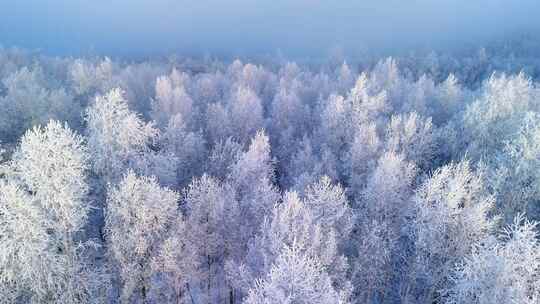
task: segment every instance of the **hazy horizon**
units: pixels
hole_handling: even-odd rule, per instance
[[[181,53],[192,55],[249,56],[282,54],[287,57],[300,58],[323,57],[338,49],[350,54],[369,51],[382,52],[397,52],[424,49],[445,49],[468,44],[474,45],[516,31],[534,31],[540,28],[540,21],[530,17],[540,10],[540,2],[531,0],[512,2],[500,0],[458,1],[443,0],[439,1],[418,0],[408,1],[387,0],[347,1],[332,2],[299,0],[295,1],[262,1],[232,0],[225,4],[212,0],[193,2],[178,0],[159,0],[148,2],[140,0],[80,1],[56,0],[48,1],[22,0],[0,4],[0,45],[7,47],[15,46],[55,55],[79,56],[90,53],[118,56],[148,56]]]

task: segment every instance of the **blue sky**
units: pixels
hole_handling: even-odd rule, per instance
[[[363,50],[406,50],[416,48],[442,47],[480,41],[518,29],[530,29],[539,27],[540,0],[359,0],[310,1],[306,0],[251,0],[199,0],[195,1],[173,0],[0,0],[0,44],[41,50],[45,53],[63,55],[78,55],[90,52],[117,55],[161,55],[173,52],[183,52],[193,54],[222,54],[227,55],[274,54],[279,50],[285,55],[296,56],[322,56],[337,47],[352,52]]]

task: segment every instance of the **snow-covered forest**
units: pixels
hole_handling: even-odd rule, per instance
[[[13,48],[0,49],[0,303],[127,303],[244,304],[422,303],[457,304],[540,303],[540,175],[540,45],[525,37],[452,53],[432,52],[387,57],[371,57],[353,62],[337,58],[316,64],[277,60],[164,58],[134,61],[97,56],[55,57]]]

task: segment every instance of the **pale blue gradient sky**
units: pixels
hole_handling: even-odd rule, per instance
[[[0,44],[4,46],[17,46],[33,49],[40,49],[46,53],[64,55],[78,55],[90,52],[118,55],[161,55],[173,52],[183,52],[192,54],[243,55],[274,54],[279,48],[283,54],[290,56],[323,56],[336,46],[352,52],[359,50],[405,50],[417,48],[445,47],[464,43],[477,42],[518,29],[537,29],[540,24],[540,0],[336,0],[332,1],[298,0],[251,0],[194,0],[0,0]]]

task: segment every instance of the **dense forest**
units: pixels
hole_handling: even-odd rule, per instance
[[[167,58],[130,61],[99,56],[53,57],[18,49],[0,49],[0,303],[225,303],[229,304],[436,303],[540,303],[540,245],[539,241],[540,199],[540,75],[539,46],[525,38],[452,53],[432,52],[348,61],[338,58],[315,64],[272,60]]]

